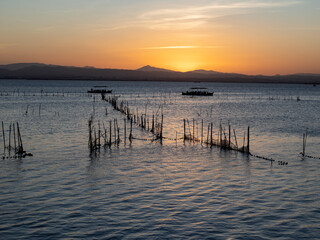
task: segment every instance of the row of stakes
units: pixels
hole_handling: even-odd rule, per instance
[[[201,123],[201,138],[195,136],[195,119],[192,120],[192,130],[188,119],[183,120],[184,127],[183,125],[184,132],[182,138],[178,138],[176,132],[176,139],[171,139],[163,136],[163,114],[152,115],[152,120],[150,121],[146,113],[139,114],[138,110],[132,111],[127,101],[119,101],[117,96],[110,96],[107,98],[102,94],[102,99],[110,103],[115,110],[123,113],[126,117],[124,120],[124,142],[126,145],[127,133],[126,121],[130,121],[130,134],[128,135],[128,139],[131,143],[133,139],[143,140],[158,141],[162,144],[163,139],[190,141],[193,142],[201,142],[201,144],[205,144],[210,147],[215,146],[227,150],[232,150],[252,155],[249,150],[250,142],[250,130],[249,126],[246,133],[245,133],[242,146],[238,146],[237,136],[235,131],[233,128],[233,137],[231,131],[231,125],[228,126],[228,133],[226,133],[226,129],[220,124],[217,140],[213,138],[213,123],[209,123],[205,138],[204,131],[203,119]],[[114,119],[112,127],[112,121],[109,122],[109,132],[103,123],[102,127],[99,121],[97,130],[93,123],[93,117],[92,115],[88,122],[89,132],[89,139],[88,143],[91,154],[97,151],[102,147],[110,147],[113,145],[117,145],[121,142],[119,133],[120,131],[117,119]],[[145,130],[153,134],[153,138],[149,139],[141,139],[133,137],[132,130],[132,125],[135,124]],[[274,161],[273,159],[264,158],[267,160]],[[234,143],[232,142],[231,138],[234,138]]]
[[[183,125],[184,132],[182,138],[178,138],[176,132],[176,138],[174,139],[168,138],[163,136],[163,114],[153,114],[151,122],[145,113],[139,114],[138,108],[136,111],[132,111],[127,101],[119,101],[117,96],[110,96],[107,98],[102,94],[102,99],[110,103],[115,110],[123,113],[126,117],[124,120],[124,143],[126,144],[127,135],[126,133],[127,127],[126,122],[130,121],[130,133],[127,137],[131,144],[133,139],[143,140],[158,141],[162,144],[163,139],[190,141],[191,142],[201,142],[201,144],[205,144],[210,147],[215,146],[227,150],[231,150],[244,153],[254,157],[269,161],[272,163],[276,161],[274,159],[253,154],[250,151],[250,127],[248,126],[247,130],[244,134],[242,144],[242,146],[239,145],[235,129],[231,129],[231,125],[229,124],[227,129],[220,124],[216,140],[213,137],[213,122],[209,123],[208,125],[206,134],[204,134],[204,124],[202,119],[201,124],[201,137],[195,135],[195,120],[189,121],[189,119],[183,119]],[[93,116],[89,121],[89,147],[91,153],[100,149],[101,146],[107,147],[105,146],[119,145],[121,141],[120,138],[120,130],[117,119],[114,119],[113,128],[111,120],[109,124],[109,133],[103,124],[103,132],[100,128],[100,124],[97,132],[93,126]],[[132,125],[135,124],[146,131],[153,134],[153,138],[148,139],[134,138],[132,132]],[[307,135],[307,131],[303,136],[303,150],[300,154],[304,157],[319,159],[317,157],[309,156],[305,154]],[[278,165],[288,165],[288,162],[282,161],[278,161]],[[104,140],[104,144],[101,144],[101,136]],[[114,133],[112,138],[112,128]]]

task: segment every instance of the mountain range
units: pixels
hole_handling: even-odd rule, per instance
[[[148,65],[138,69],[134,70],[98,68],[88,66],[84,67],[80,67],[53,65],[38,63],[14,63],[16,64],[0,65],[0,79],[21,79],[44,80],[96,80],[119,81],[179,81],[214,82],[245,82],[268,83],[297,83],[320,84],[320,74],[309,74],[305,73],[288,75],[276,75],[272,76],[256,75],[249,75],[234,73],[226,73],[214,71],[200,70],[185,72],[174,71],[166,69],[153,67]]]

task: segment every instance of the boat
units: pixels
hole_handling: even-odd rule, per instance
[[[112,93],[112,90],[108,90],[107,87],[108,86],[95,86],[86,92],[91,93],[95,93],[102,94],[100,93],[104,94],[108,93]]]
[[[182,95],[199,96],[212,96],[214,92],[210,92],[206,89],[208,88],[189,88],[191,89],[185,92],[182,92]]]

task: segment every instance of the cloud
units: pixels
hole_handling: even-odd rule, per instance
[[[124,29],[128,28],[139,27],[164,30],[169,29],[175,30],[192,29],[203,26],[208,23],[213,19],[221,17],[247,13],[251,12],[257,9],[269,9],[274,10],[276,9],[304,3],[300,0],[263,0],[249,0],[245,1],[233,0],[226,0],[224,1],[216,1],[206,5],[185,6],[181,8],[167,8],[154,10],[145,12],[133,19],[117,24],[105,25],[95,29],[98,31],[106,31]]]
[[[187,7],[182,8],[164,9],[159,9],[143,13],[143,14],[139,16],[140,23],[152,29],[189,29],[194,28],[207,23],[212,19],[225,16],[237,14],[244,13],[250,10],[256,9],[271,8],[278,8],[303,3],[300,1],[270,1],[266,2],[258,1],[245,1],[229,3],[226,1],[218,3],[213,3],[208,5]]]

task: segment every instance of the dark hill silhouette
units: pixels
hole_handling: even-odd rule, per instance
[[[199,70],[189,71],[189,73],[193,73],[208,74],[221,74],[221,72],[214,71],[210,70],[211,71],[201,69],[197,69]]]
[[[243,82],[266,83],[299,83],[320,84],[320,74],[304,74],[282,75],[271,76],[255,75],[257,76],[232,73],[223,73],[214,71],[198,70],[187,72],[180,72],[148,66],[143,67],[136,70],[106,69],[87,67],[79,67],[65,66],[49,65],[38,63],[16,63],[18,64],[0,65],[0,79],[24,79],[47,80],[98,80],[121,81],[174,81],[217,82]]]
[[[154,72],[174,72],[174,71],[166,69],[153,67],[149,65],[145,65],[147,66],[142,67],[136,70],[139,71]]]

